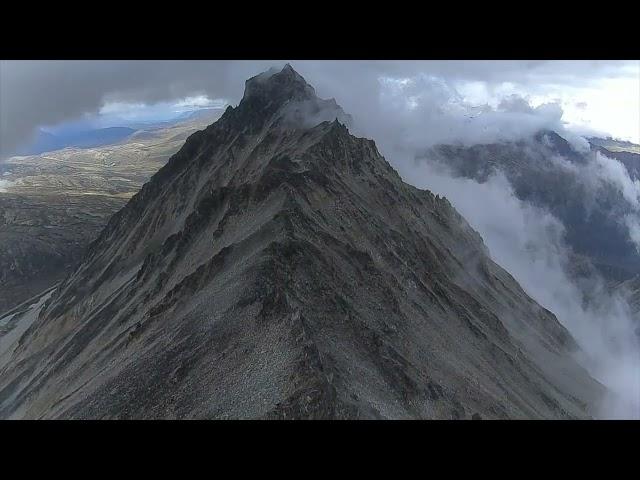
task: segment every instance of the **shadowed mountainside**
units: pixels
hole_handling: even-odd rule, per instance
[[[471,418],[588,418],[594,415],[604,389],[571,359],[578,347],[553,314],[536,304],[507,272],[491,261],[480,237],[445,199],[405,184],[378,151],[373,141],[352,136],[340,119],[348,118],[334,101],[317,99],[314,90],[288,65],[282,71],[264,73],[247,81],[243,100],[206,129],[190,136],[184,145],[110,221],[90,247],[79,267],[51,293],[23,312],[1,320],[25,331],[0,349],[0,418]]]

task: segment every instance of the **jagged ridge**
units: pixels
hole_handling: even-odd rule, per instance
[[[476,412],[485,417],[588,417],[602,389],[569,356],[575,344],[553,315],[534,303],[508,274],[490,261],[481,240],[446,200],[404,184],[370,140],[353,137],[338,119],[309,125],[299,120],[310,108],[323,111],[325,104],[291,67],[248,80],[243,100],[205,130],[191,136],[183,147],[111,221],[90,249],[81,266],[57,289],[0,373],[0,416],[95,418],[229,418],[468,418]]]

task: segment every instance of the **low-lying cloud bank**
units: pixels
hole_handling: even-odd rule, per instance
[[[374,138],[383,138],[395,148],[418,150],[441,143],[449,144],[453,143],[467,146],[519,140],[530,136],[543,129],[558,131],[577,148],[584,150],[588,145],[585,140],[567,130],[562,122],[563,110],[558,104],[552,103],[531,107],[524,98],[513,95],[505,102],[494,108],[488,105],[475,106],[467,102],[455,89],[438,79],[419,77],[415,79],[382,81],[379,104],[372,103],[367,112],[358,114],[363,132],[371,132]]]
[[[588,196],[583,199],[586,205],[597,203],[598,198],[607,197],[607,193],[612,190],[617,194],[618,200],[611,210],[611,215],[616,217],[621,225],[627,230],[629,236],[640,255],[640,179],[632,178],[628,170],[620,161],[606,156],[596,150],[589,155],[586,165],[577,165],[560,156],[551,158],[556,167],[563,171],[568,172],[580,183],[584,186]]]

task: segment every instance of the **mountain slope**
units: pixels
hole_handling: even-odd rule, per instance
[[[578,346],[553,315],[532,301],[509,274],[491,261],[480,238],[446,200],[405,184],[378,152],[373,141],[352,136],[341,122],[327,118],[348,118],[335,102],[318,99],[313,89],[289,65],[280,72],[269,72],[247,80],[244,97],[237,108],[229,107],[219,121],[189,137],[182,149],[111,219],[80,265],[46,301],[0,322],[29,326],[16,344],[0,353],[0,418],[469,418],[476,413],[485,418],[580,418],[594,416],[604,389],[571,359]]]
[[[0,315],[31,297],[50,287],[68,275],[82,258],[84,249],[91,239],[96,237],[111,215],[125,204],[126,199],[105,195],[84,197],[79,195],[49,194],[28,195],[9,193],[0,193]]]
[[[614,158],[623,164],[632,179],[636,180],[640,179],[640,145],[636,145],[630,142],[617,141],[609,139],[590,138],[589,141],[593,149],[600,152],[610,158]]]
[[[144,131],[122,144],[90,149],[68,149],[35,156],[10,158],[0,164],[0,219],[0,314],[5,312],[65,278],[76,267],[89,243],[96,238],[111,216],[126,204],[127,200],[180,148],[189,134],[207,125],[199,119],[148,132]]]

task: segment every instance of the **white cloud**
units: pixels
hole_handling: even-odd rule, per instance
[[[381,77],[376,92],[369,101],[358,105],[356,109],[351,111],[354,117],[357,134],[375,139],[385,154],[401,148],[417,151],[438,143],[459,143],[465,145],[485,144],[503,141],[515,141],[529,137],[543,129],[556,130],[579,151],[589,151],[589,145],[585,139],[567,129],[563,119],[564,111],[558,103],[545,103],[533,106],[525,97],[515,94],[507,95],[498,102],[479,104],[472,103],[447,81],[442,78],[426,75],[419,75],[414,77]]]
[[[640,62],[636,61],[291,61],[292,65],[315,86],[321,97],[334,97],[346,112],[356,117],[371,113],[368,103],[376,101],[380,93],[379,78],[438,78],[461,94],[464,101],[475,107],[487,105],[495,108],[503,97],[514,94],[528,98],[534,107],[560,99],[565,121],[573,128],[597,130],[640,142],[638,103],[640,79]],[[53,125],[97,113],[105,103],[140,104],[172,103],[184,98],[205,95],[210,99],[221,98],[235,104],[241,97],[245,80],[273,66],[283,66],[286,61],[0,61],[0,144],[7,151],[26,138],[36,126]],[[576,108],[576,102],[587,102],[587,109]],[[417,89],[411,96],[418,98],[423,94]]]
[[[227,104],[226,100],[218,99],[211,99],[205,95],[200,95],[196,96],[187,97],[172,104],[177,110],[191,110],[205,108],[224,108]]]
[[[564,120],[574,129],[589,129],[595,131],[606,132],[618,138],[640,144],[640,61],[636,76],[629,78],[614,78],[600,79],[595,86],[577,88],[572,86],[554,87],[553,95],[560,97],[560,104],[564,111]],[[531,97],[533,102],[542,102],[547,101],[551,94],[545,93]]]
[[[150,121],[159,121],[171,119],[177,114],[202,109],[222,109],[227,105],[227,101],[223,99],[212,99],[205,95],[199,95],[181,98],[175,101],[168,102],[144,103],[134,103],[115,101],[105,103],[99,110],[97,116],[89,117],[88,120],[99,125],[106,124],[114,124],[120,121],[128,121],[126,122],[139,121],[143,122]]]
[[[636,250],[640,253],[640,220],[637,215],[628,214],[624,216],[624,222],[628,230],[630,238],[636,246]]]
[[[640,181],[631,179],[625,166],[620,162],[597,152],[593,160],[589,165],[590,167],[586,175],[594,178],[605,184],[609,184],[621,192],[624,198],[630,205],[636,211],[640,210]]]
[[[626,205],[630,211],[620,218],[622,225],[626,227],[631,241],[635,244],[636,248],[640,253],[640,181],[631,178],[627,169],[622,163],[615,159],[608,157],[598,152],[587,157],[588,161],[585,165],[577,165],[572,163],[560,156],[555,156],[550,159],[556,167],[572,174],[574,178],[587,187],[585,191],[587,195],[583,200],[586,206],[605,194],[607,188],[611,188],[622,196],[622,203],[618,206],[622,208]],[[615,214],[614,209],[610,213]]]

